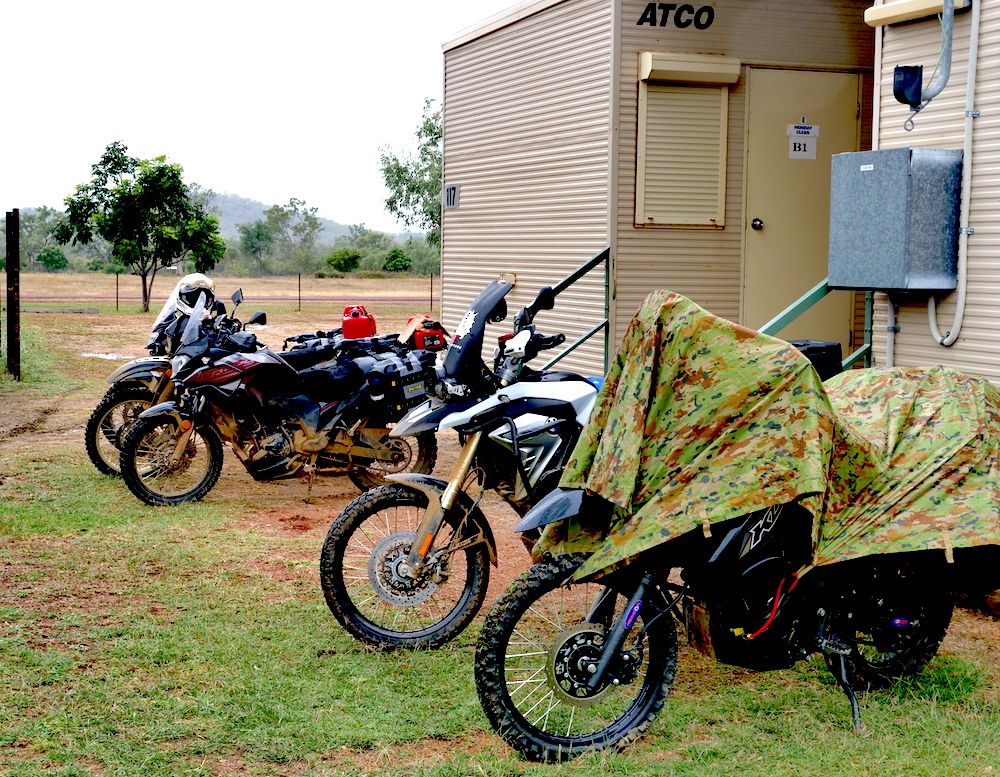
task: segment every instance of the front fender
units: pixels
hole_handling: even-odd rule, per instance
[[[428,499],[428,510],[440,509],[441,496],[448,485],[447,481],[426,474],[408,473],[401,473],[384,476],[386,480],[412,488],[425,494]],[[487,545],[491,563],[494,567],[498,566],[496,542],[488,521],[483,513],[466,492],[460,491],[457,497],[458,506],[468,514],[468,519],[471,523],[473,532],[480,531],[484,541]]]
[[[537,504],[530,509],[516,526],[514,530],[521,533],[546,526],[581,513],[586,492],[580,489],[566,489],[556,488],[540,499]]]
[[[153,406],[138,414],[140,419],[147,419],[167,416],[173,418],[179,426],[182,420],[179,405],[174,401],[166,401]]]
[[[162,376],[164,372],[170,368],[170,361],[165,357],[147,357],[132,360],[118,367],[108,376],[107,382],[112,384],[127,381],[135,381],[143,383],[152,389]]]

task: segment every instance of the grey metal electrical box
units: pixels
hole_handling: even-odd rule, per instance
[[[951,290],[956,288],[957,249],[961,179],[962,151],[905,147],[892,149],[836,154],[832,158],[831,210],[829,256],[829,284],[831,288],[888,291]]]

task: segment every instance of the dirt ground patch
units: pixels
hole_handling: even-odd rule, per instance
[[[144,348],[158,304],[153,312],[104,314],[54,313],[22,313],[22,332],[43,331],[57,351],[56,369],[70,378],[65,388],[40,387],[18,391],[16,401],[8,401],[0,418],[0,483],[18,474],[4,471],[3,452],[31,451],[35,457],[44,458],[48,449],[73,445],[84,458],[83,427],[105,387],[104,378],[125,360],[147,354]],[[269,574],[281,579],[300,577],[314,580],[318,550],[332,521],[360,492],[346,476],[315,478],[311,488],[301,479],[260,483],[253,480],[234,456],[227,453],[220,480],[204,500],[209,503],[225,504],[239,508],[238,527],[271,536],[274,542],[272,563],[252,562],[251,574]],[[331,301],[335,295],[348,294],[377,317],[379,333],[398,331],[405,325],[407,313],[398,312],[418,291],[423,292],[429,280],[417,278],[391,284],[353,279],[308,279],[309,292],[327,295],[323,302],[269,316],[268,325],[254,328],[260,340],[279,351],[286,337],[336,326],[338,309]],[[518,517],[497,495],[487,492],[480,503],[492,525],[498,544],[499,566],[492,570],[488,602],[495,598],[514,577],[529,566],[528,554],[512,529]],[[64,301],[79,295],[98,295],[104,300],[115,290],[112,276],[68,276],[28,273],[22,275],[22,298],[33,295]],[[257,305],[262,297],[294,301],[299,290],[296,277],[253,279],[215,278],[220,295],[241,286],[247,299],[242,310],[268,309],[266,304]],[[459,449],[455,433],[440,434],[436,476],[447,478]],[[316,557],[311,557],[282,541],[285,536],[315,537]],[[368,301],[373,282],[391,305]],[[131,276],[121,276],[122,289],[136,287],[139,281]],[[173,285],[161,276],[158,287],[164,295]],[[426,312],[427,304],[421,310],[414,306],[411,314]]]

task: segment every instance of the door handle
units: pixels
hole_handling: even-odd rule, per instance
[[[758,231],[762,229],[765,223],[759,218],[754,218],[751,223],[751,228]]]

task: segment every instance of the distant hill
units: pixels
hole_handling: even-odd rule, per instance
[[[220,219],[220,230],[223,237],[228,240],[238,237],[237,225],[262,219],[264,210],[270,206],[256,200],[229,193],[219,193],[209,202],[209,209]],[[319,217],[324,227],[318,239],[318,244],[333,244],[336,237],[349,234],[349,226],[325,218]],[[421,238],[425,234],[421,232],[404,232],[400,233],[390,233],[399,242],[404,244],[409,237]],[[37,211],[35,207],[20,208],[22,214],[29,214]]]
[[[219,217],[221,234],[227,240],[238,236],[237,225],[262,219],[264,210],[270,206],[255,200],[228,193],[216,194],[208,206]],[[332,244],[337,236],[349,234],[349,226],[320,217],[324,228],[317,241],[322,244]],[[400,233],[393,235],[403,243],[411,234],[417,235],[421,233]]]
[[[263,211],[270,206],[255,200],[228,193],[222,193],[216,195],[211,201],[209,207],[218,217],[220,221],[220,230],[223,237],[228,239],[238,236],[236,226],[241,223],[252,222],[263,218]],[[319,237],[319,243],[332,243],[337,236],[349,234],[348,226],[321,217],[324,228]]]

